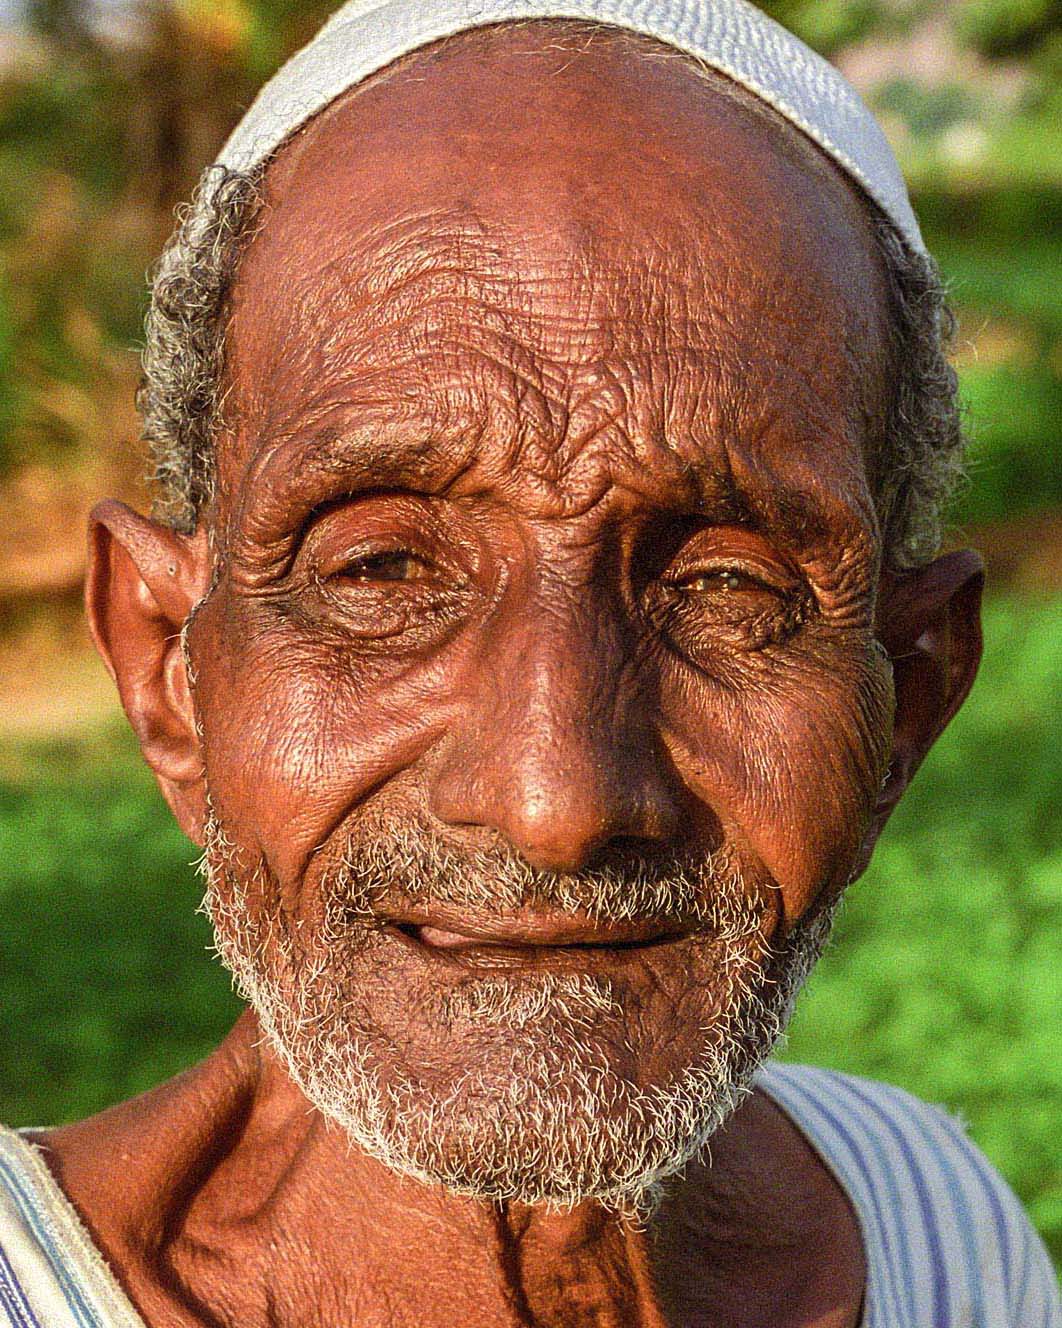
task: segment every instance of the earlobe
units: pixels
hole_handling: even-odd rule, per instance
[[[139,740],[143,752],[182,828],[193,838],[199,837],[205,804],[200,748],[193,702],[181,644],[181,629],[209,587],[210,555],[203,532],[187,537],[141,516],[123,504],[109,500],[96,506],[90,518],[86,609],[94,641],[119,690],[122,704]]]
[[[963,703],[976,677],[982,650],[980,609],[985,567],[979,555],[969,549],[944,555],[927,566],[884,578],[879,601],[877,636],[892,662],[895,705],[891,762],[874,811],[857,875],[865,866],[877,838],[928,751]]]

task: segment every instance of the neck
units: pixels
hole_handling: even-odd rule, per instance
[[[711,1167],[692,1166],[651,1221],[640,1228],[591,1201],[566,1211],[462,1196],[392,1171],[349,1142],[342,1132],[314,1111],[266,1049],[253,1017],[244,1016],[221,1049],[204,1064],[155,1092],[45,1139],[53,1168],[149,1325],[249,1327],[357,1323],[385,1328],[464,1322],[495,1328],[536,1325],[657,1328],[689,1320],[688,1310],[705,1297],[713,1304],[710,1322],[745,1323],[739,1314],[717,1319],[721,1303],[742,1279],[734,1272],[762,1260],[768,1285],[780,1255],[792,1254],[790,1234],[763,1220],[763,1193],[749,1140],[729,1129]],[[114,1157],[122,1157],[122,1184],[115,1185]]]
[[[635,1231],[593,1202],[565,1212],[471,1198],[398,1174],[350,1143],[341,1131],[313,1110],[264,1046],[254,1016],[244,1015],[222,1047],[202,1065],[152,1093],[44,1138],[48,1160],[148,1324],[307,1325],[306,1306],[334,1307],[334,1320],[323,1307],[321,1323],[349,1322],[352,1305],[359,1325],[471,1323],[494,1327],[573,1322],[565,1305],[584,1305],[582,1323],[661,1326],[648,1273],[647,1233]],[[114,1188],[113,1157],[123,1157],[122,1186]]]
[[[396,1173],[356,1147],[295,1094],[274,1092],[257,1101],[236,1147],[200,1189],[183,1231],[186,1250],[230,1251],[234,1268],[244,1261],[233,1243],[237,1231],[252,1249],[272,1251],[272,1267],[262,1269],[262,1293],[282,1283],[301,1285],[298,1303],[319,1303],[323,1288],[362,1308],[358,1323],[470,1323],[503,1326],[567,1323],[573,1305],[594,1312],[573,1322],[658,1328],[664,1321],[654,1304],[646,1232],[635,1231],[590,1201],[565,1212],[456,1195],[439,1186]],[[440,1314],[439,1288],[447,1286],[445,1314]],[[306,1248],[314,1250],[311,1274],[305,1257]],[[239,1324],[256,1322],[243,1312]],[[187,1265],[193,1274],[198,1252]]]
[[[523,1324],[547,1324],[642,1325],[646,1328],[664,1328],[670,1321],[664,1311],[666,1293],[653,1255],[654,1225],[638,1226],[617,1217],[592,1201],[565,1212],[549,1211],[540,1206],[506,1205],[499,1213],[499,1252],[504,1260],[510,1282],[519,1290]]]
[[[306,1287],[299,1301],[315,1303],[321,1287],[343,1288],[343,1303],[363,1303],[361,1323],[391,1323],[383,1306],[403,1306],[397,1322],[512,1325],[592,1323],[603,1328],[660,1328],[665,1323],[650,1269],[649,1231],[637,1229],[593,1201],[565,1210],[464,1196],[394,1171],[352,1144],[340,1129],[307,1108],[306,1101],[274,1059],[259,1050],[255,1094],[244,1113],[239,1142],[200,1189],[183,1231],[188,1249],[232,1250],[236,1231],[257,1250],[273,1250],[275,1266],[263,1271],[263,1289],[307,1277],[305,1250],[311,1247],[317,1287]],[[448,1286],[445,1315],[439,1316],[439,1287]],[[365,1302],[365,1282],[371,1283],[375,1312]]]

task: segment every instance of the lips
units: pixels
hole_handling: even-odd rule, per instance
[[[433,909],[428,913],[388,919],[389,926],[403,936],[430,951],[457,957],[472,952],[525,952],[529,959],[546,958],[548,952],[617,952],[643,949],[684,938],[692,929],[658,921],[605,922],[569,914],[528,910],[502,918],[479,918],[469,921],[445,910]]]

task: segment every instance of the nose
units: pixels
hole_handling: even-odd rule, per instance
[[[493,641],[469,685],[466,704],[433,775],[428,802],[433,815],[447,826],[498,831],[532,867],[568,874],[584,868],[607,845],[635,842],[648,853],[674,843],[682,822],[682,787],[654,722],[651,680],[635,674],[633,651],[616,622],[588,621],[585,612],[560,619],[553,612],[530,623],[526,619]]]

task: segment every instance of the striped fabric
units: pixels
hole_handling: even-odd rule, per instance
[[[38,1151],[14,1132],[0,1128],[0,1328],[145,1328],[140,1319],[96,1250],[74,1210],[52,1178]]]
[[[1047,1254],[1011,1192],[951,1118],[896,1088],[824,1070],[774,1063],[762,1070],[757,1082],[799,1128],[851,1199],[862,1233],[869,1274],[862,1328],[1062,1328],[1062,1305]],[[14,1132],[0,1129],[0,1328],[144,1328],[34,1148]]]
[[[760,1072],[758,1083],[805,1135],[849,1197],[861,1229],[869,1273],[862,1328],[1062,1328],[1062,1301],[1046,1250],[1011,1191],[952,1117],[895,1087],[821,1069],[773,1062]]]

